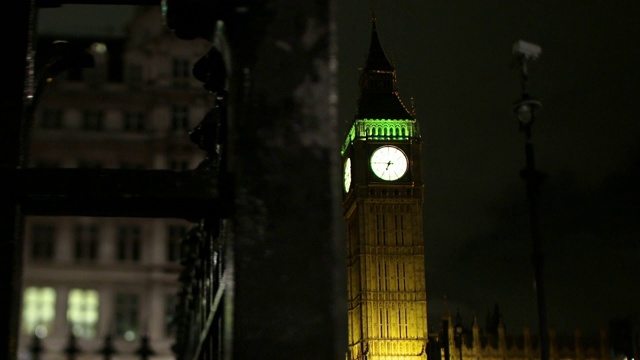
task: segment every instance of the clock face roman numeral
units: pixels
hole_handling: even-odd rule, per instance
[[[381,180],[392,181],[399,179],[406,173],[408,165],[408,159],[402,150],[394,146],[382,146],[374,151],[371,157],[370,162],[371,168],[375,175],[379,177]]]

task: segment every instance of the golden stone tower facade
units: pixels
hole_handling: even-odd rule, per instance
[[[348,306],[348,360],[401,360],[425,359],[428,334],[422,215],[423,193],[421,154],[421,136],[414,112],[407,109],[398,95],[395,69],[388,60],[379,41],[374,19],[369,53],[359,81],[360,91],[356,113],[341,150],[344,169],[344,198],[343,202],[347,244]]]

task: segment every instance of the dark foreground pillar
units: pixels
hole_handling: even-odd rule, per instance
[[[336,69],[332,28],[331,1],[271,1],[273,11],[264,14],[262,31],[254,35],[262,38],[255,48],[246,48],[230,34],[230,40],[237,54],[234,81],[236,85],[249,84],[243,95],[234,91],[234,117],[230,122],[231,143],[229,167],[236,180],[235,252],[233,350],[233,359],[288,359],[325,360],[344,359],[346,348],[346,286],[340,191],[338,128],[336,109]]]
[[[0,33],[10,34],[4,44],[3,59],[3,79],[0,85],[2,89],[0,99],[0,169],[15,169],[20,165],[21,153],[21,128],[24,105],[23,100],[27,59],[27,47],[29,35],[29,20],[33,8],[29,0],[20,0],[3,4],[3,12],[7,18],[0,24]],[[21,312],[22,243],[22,217],[16,203],[3,200],[0,204],[0,295],[0,354],[0,358],[14,360],[17,355],[18,331]]]

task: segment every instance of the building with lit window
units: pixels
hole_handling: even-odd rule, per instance
[[[174,325],[172,319],[178,288],[180,241],[192,224],[182,219],[30,216],[26,218],[23,285],[23,311],[20,342],[20,359],[30,359],[30,347],[37,338],[43,350],[40,359],[63,359],[72,334],[81,354],[97,354],[105,345],[106,338],[110,336],[120,359],[137,358],[132,355],[140,346],[141,336],[148,336],[156,359],[173,359]],[[209,50],[210,43],[177,39],[163,24],[158,6],[140,9],[129,28],[127,39],[65,39],[70,45],[88,49],[96,62],[93,68],[73,68],[47,81],[34,113],[29,160],[29,167],[50,168],[106,168],[186,170],[197,167],[203,156],[201,151],[189,141],[188,135],[211,106],[209,95],[191,73],[192,64]],[[54,39],[41,34],[36,56],[48,56],[48,47]]]

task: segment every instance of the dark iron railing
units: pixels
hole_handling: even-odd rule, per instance
[[[84,350],[79,345],[76,337],[71,333],[67,339],[67,343],[62,352],[67,360],[75,360],[83,355],[93,353],[90,351]],[[127,355],[137,355],[138,360],[148,360],[151,356],[155,355],[155,351],[151,348],[149,336],[143,335],[140,339],[138,347]],[[105,336],[103,345],[97,353],[102,355],[102,359],[107,360],[111,360],[116,355],[128,353],[119,351],[116,346],[114,346],[111,335]],[[29,352],[32,360],[40,360],[43,353],[47,352],[47,350],[43,345],[41,340],[38,336],[34,335],[29,346]]]

